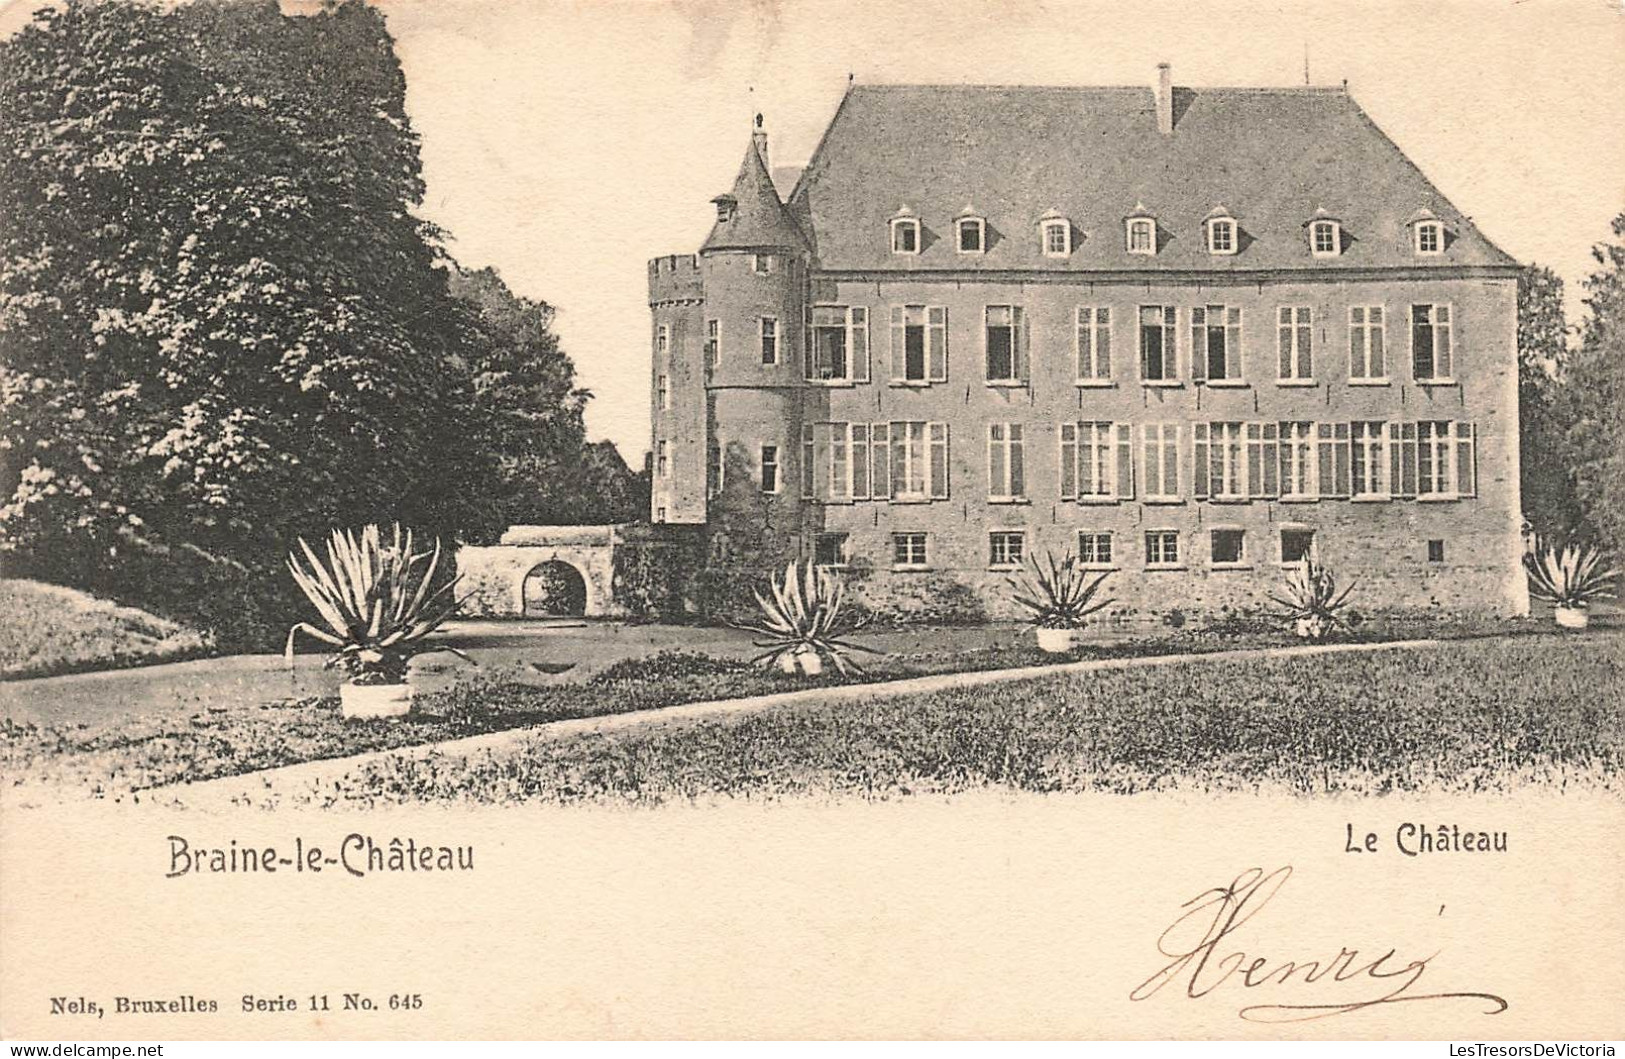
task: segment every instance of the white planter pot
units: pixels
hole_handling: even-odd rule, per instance
[[[1035,630],[1038,647],[1044,652],[1059,654],[1066,653],[1072,650],[1077,642],[1078,630],[1067,628],[1051,628],[1039,627]]]
[[[1556,606],[1554,610],[1554,620],[1558,626],[1570,629],[1586,629],[1589,623],[1588,613],[1582,608],[1574,607]]]
[[[411,709],[414,689],[408,684],[359,685],[345,682],[340,689],[342,715],[347,718],[383,718],[403,716],[409,713]]]
[[[816,676],[822,673],[823,667],[822,658],[816,651],[808,650],[797,653],[795,657],[801,673],[807,676]]]

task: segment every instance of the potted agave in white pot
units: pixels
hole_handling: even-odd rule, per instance
[[[1030,559],[1030,570],[1024,569],[1019,577],[1009,579],[1014,590],[1014,601],[1027,612],[1027,620],[1034,628],[1038,647],[1046,653],[1067,653],[1077,646],[1080,631],[1085,627],[1089,616],[1111,605],[1115,600],[1096,601],[1097,596],[1110,571],[1104,571],[1091,580],[1071,552],[1057,560],[1052,553],[1046,553],[1046,564],[1041,565],[1036,558]]]
[[[753,590],[760,613],[760,621],[734,626],[761,636],[754,645],[765,650],[753,660],[761,665],[778,668],[786,674],[819,675],[824,672],[824,659],[828,659],[842,676],[861,670],[852,656],[853,651],[879,655],[880,651],[845,639],[865,625],[865,619],[852,617],[844,612],[845,585],[837,573],[808,560],[803,570],[795,561],[787,565],[782,581],[768,577],[769,594]]]
[[[439,540],[427,551],[415,551],[413,533],[396,525],[387,543],[378,525],[368,525],[359,533],[335,530],[329,539],[325,563],[302,537],[298,542],[304,563],[296,552],[287,557],[291,575],[323,619],[325,628],[303,621],[291,627],[283,654],[291,667],[296,636],[301,633],[334,648],[325,666],[342,670],[347,678],[340,689],[343,716],[350,718],[397,717],[410,712],[414,690],[406,680],[408,665],[413,656],[430,651],[448,651],[468,659],[461,651],[443,644],[427,644],[426,638],[457,611],[462,602],[454,597],[456,578],[435,585],[441,557]]]
[[[1552,603],[1555,623],[1562,628],[1583,629],[1589,626],[1588,605],[1598,600],[1614,598],[1613,582],[1619,575],[1619,569],[1605,568],[1603,552],[1593,545],[1571,541],[1560,548],[1549,542],[1538,541],[1523,557],[1532,595]]]

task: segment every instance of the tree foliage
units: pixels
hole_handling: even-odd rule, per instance
[[[526,483],[503,480],[516,469],[580,462],[582,392],[550,331],[548,307],[513,298],[492,274],[461,278],[444,252],[440,233],[416,214],[424,193],[417,138],[405,112],[405,80],[380,12],[356,0],[331,3],[311,17],[284,17],[275,0],[100,3],[66,0],[0,44],[0,537],[7,561],[61,582],[105,589],[133,577],[132,549],[160,564],[140,574],[148,583],[185,554],[221,571],[274,572],[292,540],[344,525],[398,521],[446,538],[493,535]]]
[[[1612,241],[1599,243],[1592,249],[1597,268],[1584,283],[1587,314],[1581,329],[1581,343],[1571,358],[1565,386],[1569,423],[1566,438],[1572,454],[1576,496],[1590,532],[1617,556],[1625,555],[1625,211],[1612,220]]]
[[[1524,515],[1534,529],[1544,536],[1566,537],[1578,525],[1580,514],[1574,491],[1571,454],[1568,447],[1565,381],[1568,373],[1570,331],[1564,314],[1562,278],[1543,266],[1529,265],[1518,275],[1517,321],[1521,459],[1521,492]]]

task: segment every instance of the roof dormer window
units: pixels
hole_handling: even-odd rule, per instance
[[[1137,212],[1126,219],[1126,250],[1132,254],[1155,255],[1157,250],[1156,241],[1156,223],[1154,218],[1137,208]]]
[[[1236,221],[1220,206],[1205,220],[1207,251],[1213,255],[1234,255],[1238,248],[1238,234]]]
[[[1334,219],[1326,218],[1315,218],[1309,225],[1309,238],[1312,255],[1318,258],[1336,257],[1340,255],[1342,243],[1340,223]]]
[[[711,201],[716,205],[717,222],[726,222],[731,220],[738,202],[732,195],[725,194],[718,196]]]
[[[1424,220],[1416,223],[1414,227],[1415,252],[1419,255],[1437,255],[1442,253],[1444,242],[1443,223],[1437,220]]]
[[[921,228],[920,221],[905,207],[890,221],[891,235],[891,245],[893,254],[914,255],[920,254],[922,247]]]
[[[1072,251],[1072,227],[1069,220],[1052,211],[1041,218],[1040,225],[1041,248],[1045,257],[1054,258],[1067,258]]]
[[[955,223],[957,250],[963,254],[982,254],[986,248],[986,228],[985,219],[972,215],[962,215]]]

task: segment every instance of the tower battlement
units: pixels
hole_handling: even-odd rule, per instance
[[[669,302],[703,300],[703,283],[698,254],[673,254],[651,259],[648,264],[649,301],[651,305]]]

